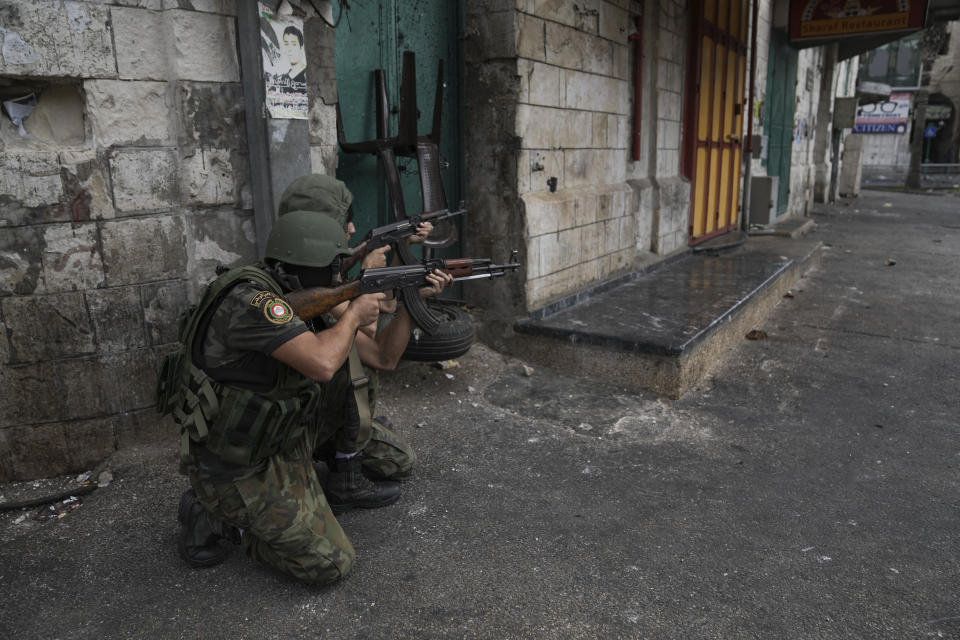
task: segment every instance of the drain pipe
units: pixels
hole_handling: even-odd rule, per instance
[[[635,54],[634,85],[635,86],[634,99],[633,129],[632,142],[632,160],[636,162],[641,160],[641,151],[640,142],[642,123],[642,85],[643,73],[642,69],[643,57],[643,10],[641,6],[641,13],[636,19],[636,32],[627,38],[631,41],[636,41]]]
[[[753,0],[751,22],[750,67],[750,72],[747,123],[746,147],[743,155],[745,166],[742,173],[744,177],[744,187],[742,191],[742,206],[743,214],[741,218],[741,227],[745,238],[749,236],[750,222],[750,207],[752,195],[752,164],[753,142],[753,118],[754,110],[757,43],[758,0]]]

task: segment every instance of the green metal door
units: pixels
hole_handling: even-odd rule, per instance
[[[766,162],[768,176],[779,176],[778,184],[777,215],[784,213],[788,207],[792,146],[794,130],[797,61],[798,57],[797,51],[790,47],[785,33],[774,28],[771,32],[768,62],[768,76],[766,100],[767,105],[765,130],[768,137],[768,156]]]
[[[461,198],[461,158],[458,73],[460,68],[458,31],[460,3],[447,0],[367,0],[352,2],[336,33],[336,66],[338,89],[346,142],[372,141],[377,137],[374,71],[384,69],[391,127],[386,136],[397,136],[403,52],[412,51],[416,56],[416,88],[419,135],[428,135],[431,129],[439,61],[443,59],[442,132],[440,138],[441,174],[446,200],[453,209]],[[386,181],[375,156],[370,154],[348,154],[341,151],[337,175],[353,191],[355,219],[359,237],[372,227],[391,221]],[[398,161],[406,211],[410,215],[424,211],[416,158],[400,157]]]

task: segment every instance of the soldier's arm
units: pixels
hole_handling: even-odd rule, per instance
[[[334,326],[318,333],[303,333],[284,343],[272,352],[271,356],[292,367],[307,377],[322,382],[329,381],[346,360],[354,343],[359,328],[375,322],[379,311],[379,302],[383,297],[382,293],[362,295],[352,300],[347,308]]]
[[[382,370],[394,370],[399,362],[408,343],[414,326],[413,322],[405,307],[401,305],[395,317],[373,338],[361,332],[357,336],[357,348],[362,362],[368,366]],[[432,274],[428,274],[427,278],[431,284],[421,289],[421,297],[431,297],[439,294],[442,290],[453,282],[452,276],[436,269]]]

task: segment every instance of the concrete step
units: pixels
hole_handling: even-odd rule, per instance
[[[509,347],[518,357],[561,371],[584,375],[616,385],[645,389],[677,399],[723,358],[793,288],[807,271],[819,264],[823,243],[804,237],[761,236],[749,239],[744,245],[726,252],[686,252],[643,272],[630,274],[573,300],[559,302],[531,318],[516,322]]]

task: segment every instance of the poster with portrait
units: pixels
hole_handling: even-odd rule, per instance
[[[258,2],[261,33],[261,42],[267,111],[272,118],[308,119],[308,102],[306,78],[306,60],[303,31],[303,20],[294,16],[277,15],[270,8]]]

